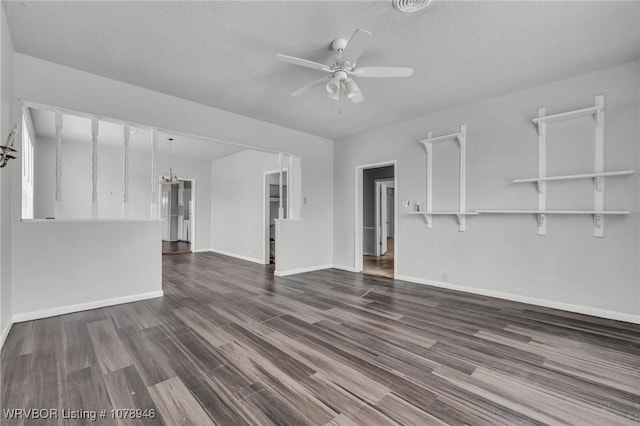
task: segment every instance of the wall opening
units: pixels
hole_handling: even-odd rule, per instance
[[[395,229],[397,221],[396,206],[397,181],[396,176],[396,161],[356,166],[355,183],[355,271],[393,278],[396,273],[398,246]]]
[[[195,180],[189,179],[179,179],[178,184],[170,184],[162,183],[160,190],[160,217],[163,221],[162,232],[162,253],[167,255],[172,254],[187,254],[192,252],[194,243],[195,209]]]

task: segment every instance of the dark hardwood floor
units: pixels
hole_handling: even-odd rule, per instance
[[[367,255],[363,256],[363,273],[382,276],[389,278],[394,278],[394,255],[395,251],[394,244],[394,238],[390,237],[387,240],[387,252],[381,256],[375,256]]]
[[[541,424],[610,425],[640,423],[640,326],[371,276],[328,270],[278,279],[262,266],[210,253],[162,257],[165,297],[23,323],[14,325],[2,352],[2,408],[42,408],[108,410],[103,420],[33,421],[24,424],[103,424],[230,425],[255,424],[315,425],[458,424],[482,425]],[[156,409],[156,419],[113,421],[109,412],[113,409]],[[23,424],[4,419],[3,425]]]
[[[166,241],[162,240],[162,255],[188,254],[192,253],[191,248],[191,243],[184,241]]]

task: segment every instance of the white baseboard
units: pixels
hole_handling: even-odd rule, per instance
[[[209,248],[201,248],[197,249],[195,249],[191,252],[195,253],[208,252],[210,252],[214,250],[210,248]]]
[[[274,271],[274,275],[282,277],[292,275],[303,273],[316,271],[320,270],[329,269],[333,267],[333,265],[321,265],[315,266],[295,269],[282,271],[277,271],[279,270]]]
[[[267,263],[262,259],[255,258],[228,252],[211,248],[213,249],[206,250],[208,251],[223,255],[240,259],[263,265]]]
[[[374,252],[363,252],[363,255],[374,256],[376,256],[376,253]]]
[[[10,331],[13,324],[14,323],[10,321],[1,332],[0,337],[0,348],[1,350],[7,337]]]
[[[12,319],[14,323],[28,321],[55,316],[65,314],[94,309],[115,305],[143,300],[160,297],[164,294],[162,290],[157,291],[132,295],[110,299],[106,299],[77,304],[58,307],[35,311],[26,312],[13,315]]]
[[[546,299],[542,299],[503,292],[485,289],[469,287],[438,281],[419,278],[401,275],[397,275],[395,279],[442,288],[486,296],[550,308],[604,318],[632,323],[640,324],[640,315],[635,315],[585,306],[565,303]]]
[[[331,266],[332,268],[346,271],[351,272],[358,272],[355,267],[342,265],[335,264]]]

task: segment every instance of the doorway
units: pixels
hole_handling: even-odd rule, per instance
[[[285,168],[281,174],[280,170],[270,172],[266,172],[264,177],[265,187],[265,239],[264,262],[274,270],[276,261],[275,252],[276,242],[275,219],[286,219],[288,216],[288,174]],[[279,186],[282,178],[282,188]]]
[[[188,254],[192,253],[192,248],[194,240],[194,233],[195,217],[194,213],[195,199],[195,181],[188,179],[180,179],[177,184],[168,184],[162,183],[160,186],[160,217],[163,221],[162,230],[162,255]]]
[[[397,254],[396,225],[396,198],[397,184],[395,166],[395,161],[366,165],[356,167],[356,186],[355,255],[355,271],[392,278],[395,277]]]

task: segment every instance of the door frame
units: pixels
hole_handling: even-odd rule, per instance
[[[375,236],[376,246],[375,255],[379,256],[383,255],[380,248],[380,244],[382,241],[380,233],[381,225],[381,196],[380,189],[381,191],[381,184],[383,184],[394,181],[394,179],[386,178],[383,178],[374,180],[375,188],[374,202],[375,206]],[[395,197],[394,199],[394,214],[395,212]],[[395,175],[395,168],[394,170],[394,177]],[[385,198],[387,195],[385,192]]]
[[[289,191],[291,186],[288,182],[290,178],[287,167],[283,167],[282,169],[277,169],[263,172],[263,218],[262,225],[263,231],[262,235],[263,241],[262,245],[263,249],[262,258],[263,264],[268,265],[269,261],[270,246],[269,245],[269,210],[270,206],[269,201],[269,185],[267,181],[267,176],[275,174],[286,173],[286,179],[283,179],[283,185],[287,185],[287,191]],[[290,198],[288,192],[286,196],[289,203]],[[289,205],[287,205],[287,210],[289,210]],[[288,212],[286,212],[288,217]]]
[[[399,245],[399,239],[397,223],[398,219],[397,211],[398,197],[398,171],[397,160],[389,160],[380,162],[358,165],[355,166],[354,180],[354,266],[354,272],[363,272],[363,223],[362,219],[363,213],[363,171],[366,169],[378,168],[388,166],[394,166],[394,177],[393,179],[396,197],[394,197],[394,270],[393,275],[395,280],[398,275],[397,267],[398,263]]]
[[[191,209],[191,215],[192,219],[190,219],[191,231],[191,237],[190,244],[192,253],[196,253],[196,197],[196,179],[192,178],[187,178],[179,177],[178,180],[181,181],[187,181],[191,182],[192,187],[191,196],[191,200],[193,205],[193,209]],[[162,203],[158,199],[158,218],[161,218],[161,213]],[[160,182],[158,188],[158,195],[160,196],[162,192],[162,185],[164,184]],[[159,176],[159,180],[160,178],[163,176]]]

